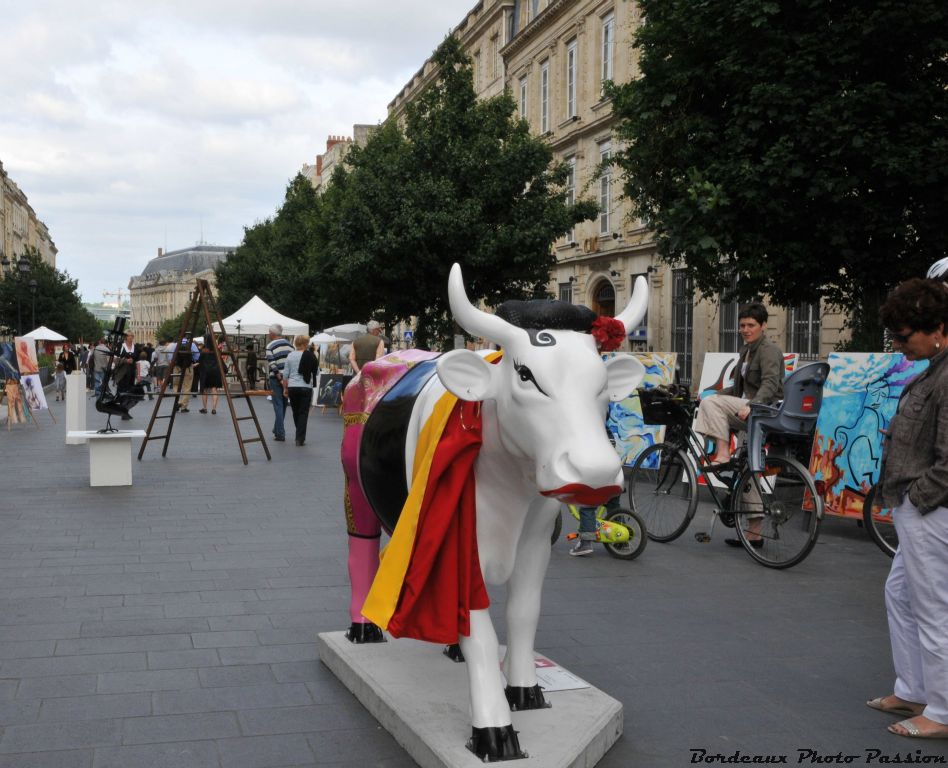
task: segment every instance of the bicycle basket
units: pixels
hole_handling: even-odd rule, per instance
[[[684,405],[680,400],[670,396],[667,392],[659,389],[637,389],[638,393],[644,422],[651,425],[686,425],[690,423],[691,417]]]

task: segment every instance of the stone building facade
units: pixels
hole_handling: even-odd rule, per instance
[[[371,132],[376,126],[364,124],[355,124],[352,137],[330,135],[327,139],[325,152],[317,157],[314,165],[306,164],[302,166],[301,172],[313,185],[319,194],[323,193],[330,182],[333,171],[343,160],[353,146],[364,146]]]
[[[601,205],[599,218],[579,225],[552,244],[558,260],[549,289],[561,299],[586,305],[602,314],[611,314],[628,301],[636,276],[645,276],[650,286],[650,304],[646,324],[635,332],[631,345],[635,351],[677,351],[681,378],[697,382],[704,352],[738,350],[737,305],[699,298],[684,271],[660,262],[652,234],[632,215],[628,201],[623,199],[621,175],[608,161],[619,148],[611,102],[602,95],[602,80],[626,82],[639,75],[633,36],[642,19],[638,5],[630,0],[481,0],[453,30],[472,59],[475,88],[480,97],[489,98],[508,88],[533,132],[548,139],[556,157],[570,166],[569,199],[591,198]],[[772,306],[768,335],[783,348],[810,358],[825,357],[842,335],[843,317],[810,305],[789,309]],[[399,120],[406,106],[434,77],[435,67],[429,59],[389,104],[389,116]]]
[[[28,247],[36,248],[45,263],[56,267],[57,248],[51,238],[46,224],[39,220],[29,202],[26,195],[8,175],[0,161],[0,254],[11,262],[23,254]]]
[[[185,310],[191,298],[197,279],[207,279],[213,287],[216,281],[214,268],[237,248],[212,245],[197,245],[192,247],[164,253],[159,247],[157,256],[150,261],[139,275],[131,278],[128,285],[130,296],[131,315],[127,327],[141,343],[157,341],[155,334],[159,325],[175,317]]]

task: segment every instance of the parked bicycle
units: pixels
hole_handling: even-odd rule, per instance
[[[869,535],[881,550],[890,557],[894,557],[898,544],[898,538],[894,524],[892,508],[883,507],[878,499],[878,485],[873,485],[867,494],[863,504],[863,524]]]
[[[788,568],[804,560],[816,544],[824,505],[810,473],[793,455],[793,438],[812,433],[828,369],[826,363],[815,363],[796,370],[785,382],[785,399],[780,407],[752,404],[746,441],[728,463],[712,465],[705,451],[705,441],[691,428],[696,407],[685,388],[638,389],[645,423],[666,425],[665,441],[649,447],[635,460],[629,480],[629,505],[644,518],[649,538],[659,542],[671,542],[685,532],[696,512],[699,494],[699,474],[704,480],[714,506],[710,530],[694,534],[698,542],[709,542],[717,519],[735,529],[738,539],[752,558],[768,568]],[[769,442],[765,456],[764,441]]]

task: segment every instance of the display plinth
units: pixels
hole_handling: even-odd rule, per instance
[[[388,643],[355,645],[349,642],[342,631],[319,634],[317,643],[320,659],[347,687],[420,766],[427,768],[483,766],[482,761],[464,747],[471,734],[466,665],[452,662],[442,654],[441,646],[415,641],[389,639]],[[519,733],[519,742],[529,756],[506,764],[513,767],[574,768],[594,766],[623,733],[623,709],[621,703],[595,688],[589,686],[581,689],[544,692],[552,708],[513,713],[513,726]]]
[[[131,442],[133,438],[143,438],[146,434],[144,430],[133,430],[105,433],[87,430],[82,432],[67,432],[67,438],[79,438],[89,443],[90,486],[132,486]]]
[[[82,444],[86,442],[86,437],[70,437],[70,433],[86,432],[86,396],[85,384],[86,380],[84,375],[75,373],[67,377],[66,402],[66,444]]]

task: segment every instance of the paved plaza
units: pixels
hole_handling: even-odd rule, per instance
[[[88,448],[64,445],[65,404],[52,402],[57,420],[0,431],[4,460],[0,583],[0,768],[124,768],[151,767],[412,766],[412,760],[316,658],[316,634],[346,628],[348,591],[339,445],[342,421],[336,412],[314,410],[305,447],[287,443],[271,443],[272,463],[259,446],[249,445],[250,465],[243,466],[224,404],[216,417],[192,411],[178,418],[167,459],[156,441],[134,465],[134,487],[88,488]],[[702,529],[701,514],[687,534],[670,545],[652,543],[633,563],[611,559],[600,548],[592,558],[570,558],[565,540],[556,542],[547,579],[537,649],[624,703],[626,731],[600,764],[608,768],[691,765],[703,757],[786,756],[786,764],[878,764],[897,755],[948,757],[948,744],[900,739],[884,730],[895,718],[868,709],[863,701],[892,691],[892,672],[882,591],[890,562],[852,522],[828,518],[812,556],[788,572],[768,570],[723,544],[724,529],[718,527],[711,544],[697,544],[691,533]],[[494,591],[492,610],[503,643],[503,592]],[[256,400],[267,436],[273,423],[269,402]],[[151,403],[135,408],[133,427],[144,429]],[[89,428],[105,423],[89,404]]]

